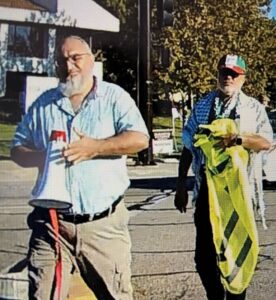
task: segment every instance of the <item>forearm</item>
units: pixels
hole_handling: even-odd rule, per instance
[[[187,176],[192,160],[192,155],[190,151],[184,146],[182,151],[179,163],[178,175],[178,179],[179,181],[184,180]]]
[[[121,155],[135,153],[147,148],[149,144],[149,140],[147,136],[144,134],[139,132],[131,131],[127,131],[115,136],[105,139],[100,140],[99,152],[98,154],[99,156],[112,155]]]
[[[100,157],[121,155],[135,153],[140,151],[148,147],[148,137],[144,134],[139,132],[133,131],[127,131],[122,133],[115,136],[104,139],[96,139],[89,137],[83,135],[79,133],[79,139],[69,144],[63,153],[65,158],[70,162],[75,164],[80,162],[86,160],[92,159],[96,157],[100,158]]]
[[[23,167],[39,167],[39,168],[43,166],[45,158],[45,153],[44,151],[40,151],[23,146],[19,146],[11,149],[10,156],[11,154],[11,159],[19,165]]]
[[[271,146],[271,144],[268,140],[261,136],[256,134],[241,134],[239,137],[241,138],[242,144],[241,144],[244,148],[258,152],[262,150],[269,150]]]
[[[192,155],[190,151],[184,146],[181,156],[179,164],[179,172],[177,181],[175,197],[174,202],[175,206],[181,213],[186,212],[186,209],[188,201],[188,190],[186,182],[187,175],[192,161]]]

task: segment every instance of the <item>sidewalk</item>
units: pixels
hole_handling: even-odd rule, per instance
[[[161,177],[170,177],[177,176],[178,168],[178,160],[175,158],[165,158],[163,159],[159,159],[157,165],[140,166],[136,166],[134,160],[130,159],[127,160],[128,171],[130,179],[148,178]],[[25,181],[29,181],[34,182],[37,174],[37,168],[22,168],[10,160],[0,160],[0,183],[14,181],[12,182]]]

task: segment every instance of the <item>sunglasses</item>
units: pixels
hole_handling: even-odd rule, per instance
[[[220,69],[219,71],[219,75],[223,77],[232,76],[230,77],[235,78],[242,74],[240,74],[230,69]]]

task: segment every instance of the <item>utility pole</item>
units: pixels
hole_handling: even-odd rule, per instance
[[[151,76],[151,9],[151,0],[138,0],[138,45],[138,60],[137,93],[137,98],[138,106],[144,119],[148,129],[150,135],[150,139],[149,148],[138,153],[139,164],[148,165],[154,164],[153,160],[152,137],[152,113]]]

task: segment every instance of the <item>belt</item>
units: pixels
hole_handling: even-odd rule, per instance
[[[120,196],[117,200],[113,202],[113,203],[109,208],[104,211],[103,212],[92,215],[90,214],[67,214],[58,212],[58,218],[61,220],[72,223],[77,224],[98,220],[108,216],[115,212],[117,206],[123,198],[123,196]]]

